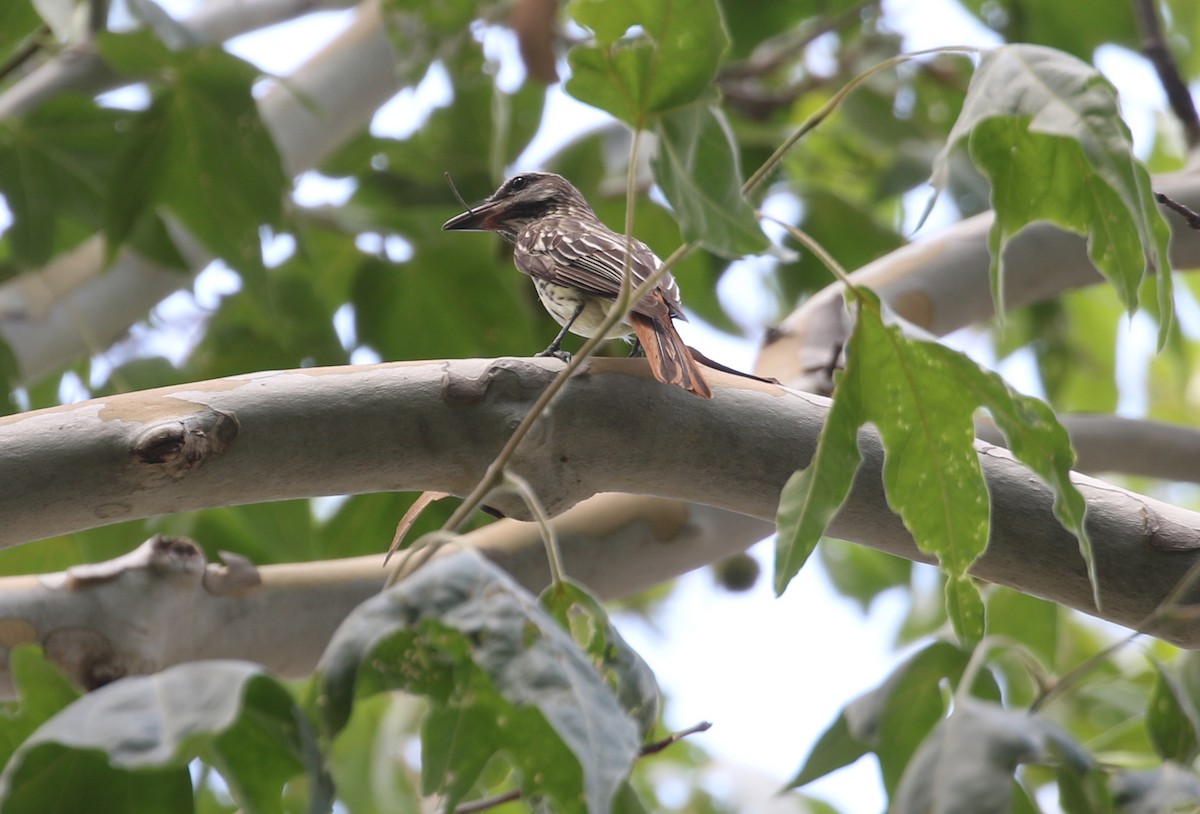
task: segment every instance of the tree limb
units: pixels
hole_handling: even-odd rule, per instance
[[[249,375],[117,396],[0,419],[0,517],[0,543],[7,545],[133,518],[206,507],[328,494],[430,489],[462,494],[471,489],[519,417],[524,414],[561,363],[551,360],[465,360],[309,369]],[[827,399],[713,372],[717,398],[704,403],[655,383],[643,359],[595,359],[564,388],[558,407],[537,425],[511,466],[531,483],[553,515],[602,490],[679,498],[773,521],[780,489],[792,473],[809,462],[829,406]],[[1104,606],[1098,613],[1077,543],[1053,518],[1053,493],[1005,451],[980,441],[978,450],[992,500],[991,542],[973,574],[1133,627],[1148,616],[1200,554],[1200,515],[1080,475],[1073,479],[1085,497]],[[828,534],[928,563],[887,505],[882,486],[882,451],[877,435],[864,430],[858,440],[864,457],[848,501],[830,526]],[[1178,644],[1200,646],[1198,626],[1169,619],[1152,632]],[[493,492],[488,504],[520,517],[523,504],[512,496]],[[633,558],[622,566],[636,572],[640,565]]]
[[[382,554],[330,561],[255,567],[241,558],[226,555],[226,565],[207,564],[198,548],[185,540],[155,537],[128,555],[108,562],[40,576],[0,578],[0,645],[9,650],[22,643],[37,642],[83,687],[93,687],[120,676],[154,672],[179,663],[207,658],[250,659],[283,676],[298,677],[311,672],[332,634],[348,612],[382,588],[386,574]],[[769,534],[774,525],[715,509],[654,498],[610,494],[593,497],[554,519],[568,573],[605,599],[625,596],[741,550]],[[534,525],[505,519],[464,536],[461,543],[477,549],[506,569],[528,590],[539,593],[550,581],[539,533]],[[0,698],[12,697],[14,689],[6,663],[0,663]],[[445,547],[438,556],[452,555],[457,547]]]

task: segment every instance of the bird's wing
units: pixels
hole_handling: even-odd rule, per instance
[[[615,299],[619,292],[626,254],[626,239],[601,226],[573,218],[545,218],[527,227],[517,241],[514,257],[517,267],[525,273],[599,297]],[[640,284],[661,265],[661,261],[647,245],[635,239],[631,241],[630,267],[634,285]],[[682,318],[678,286],[669,273],[659,283],[658,287],[672,317]],[[634,310],[654,317],[661,307],[656,297],[646,296]]]

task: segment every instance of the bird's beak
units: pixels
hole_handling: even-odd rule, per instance
[[[493,230],[488,220],[500,207],[498,202],[490,202],[486,201],[480,205],[453,217],[443,224],[442,230],[487,231]]]

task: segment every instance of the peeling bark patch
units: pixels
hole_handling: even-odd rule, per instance
[[[13,618],[0,619],[0,646],[10,650],[20,645],[37,641],[38,637],[37,629],[32,623],[25,619]]]
[[[185,538],[156,535],[127,554],[99,563],[71,567],[67,569],[65,587],[70,590],[77,590],[116,579],[128,571],[143,569],[162,574],[173,573],[196,574],[204,573],[206,560],[202,551],[195,543]]]
[[[236,441],[240,431],[240,426],[235,416],[210,408],[203,408],[181,419],[162,422],[149,427],[136,438],[131,452],[136,463],[153,467],[173,478],[180,478],[200,468],[210,459],[224,452]]]
[[[60,666],[70,677],[87,690],[92,690],[125,676],[127,671],[117,658],[111,644],[107,638],[94,630],[81,628],[62,628],[51,633],[45,641],[44,648],[46,657]]]

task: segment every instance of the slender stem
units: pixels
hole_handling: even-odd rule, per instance
[[[505,483],[521,496],[539,528],[540,533],[546,549],[552,584],[558,587],[564,580],[563,561],[555,530],[549,520],[548,515],[536,492],[526,479],[516,473],[511,468],[505,470]]]
[[[966,46],[947,46],[898,55],[877,64],[856,76],[838,90],[828,101],[812,114],[786,139],[745,183],[742,188],[743,195],[748,195],[754,191],[778,165],[796,143],[825,120],[853,90],[878,73],[916,58],[933,54],[954,53],[978,53],[979,49]]]
[[[1173,113],[1183,126],[1189,148],[1200,146],[1200,117],[1187,84],[1180,72],[1176,61],[1164,38],[1156,0],[1133,0],[1132,6],[1142,37],[1142,52],[1154,66]]]

